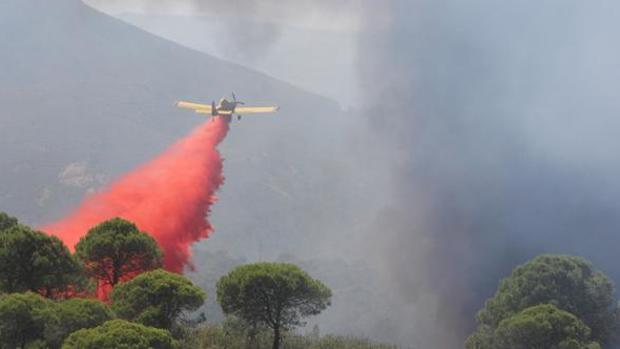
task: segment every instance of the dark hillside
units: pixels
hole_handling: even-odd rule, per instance
[[[235,258],[247,261],[273,259],[286,254],[312,259],[356,248],[349,237],[359,235],[364,221],[352,218],[359,208],[370,209],[357,193],[370,193],[366,185],[353,175],[360,172],[349,162],[352,149],[346,136],[352,115],[342,113],[335,102],[309,93],[272,78],[166,41],[94,10],[75,0],[2,0],[0,4],[0,192],[0,209],[18,217],[25,223],[36,225],[58,218],[78,204],[84,195],[155,155],[203,121],[199,116],[172,106],[179,98],[210,101],[234,91],[246,101],[259,104],[276,102],[282,107],[278,115],[247,118],[233,124],[232,131],[222,146],[227,180],[213,213],[214,235],[199,248],[200,254],[223,250]],[[334,323],[350,323],[349,306],[343,300],[330,309]],[[197,277],[215,272],[197,255]],[[368,328],[355,321],[355,330],[364,335],[374,336]],[[356,298],[350,304],[367,302]],[[322,328],[327,331],[338,331],[334,328]]]
[[[0,103],[3,107],[0,113],[0,207],[32,223],[40,223],[56,217],[78,202],[82,194],[156,154],[201,121],[197,116],[174,109],[173,103],[180,98],[210,101],[232,91],[257,103],[278,102],[282,107],[282,113],[266,120],[246,120],[236,125],[223,151],[228,159],[226,172],[233,182],[225,189],[233,192],[242,187],[247,202],[260,199],[263,206],[277,210],[270,202],[296,188],[286,187],[286,183],[266,183],[274,176],[288,177],[287,171],[298,173],[311,160],[316,164],[330,159],[312,147],[329,142],[328,135],[314,127],[320,118],[336,119],[339,112],[335,103],[294,88],[284,83],[246,69],[182,47],[144,32],[93,10],[76,0],[7,0],[0,3]],[[314,184],[302,182],[318,178],[310,173],[293,184],[300,189]],[[245,183],[240,183],[235,171],[243,169],[248,175]],[[258,197],[247,190],[247,186],[257,186]],[[260,193],[267,186],[267,193]]]

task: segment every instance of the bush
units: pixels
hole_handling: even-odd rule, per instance
[[[271,349],[273,344],[273,335],[269,329],[258,329],[253,342],[248,336],[247,329],[236,319],[233,320],[229,319],[224,324],[214,325],[206,325],[196,330],[192,337],[186,340],[181,346],[184,349],[198,348],[205,349]],[[282,347],[288,349],[396,349],[396,346],[387,345],[373,342],[369,340],[352,337],[328,335],[322,337],[315,334],[304,335],[291,332],[286,332],[283,337],[282,343]]]
[[[123,320],[111,320],[98,327],[90,329],[83,329],[73,333],[64,342],[62,349],[176,349],[176,344],[169,332],[163,330],[145,326]]]

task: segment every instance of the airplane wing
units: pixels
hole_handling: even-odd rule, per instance
[[[208,108],[210,109],[195,109],[196,113],[201,114],[211,114],[211,107]],[[222,110],[218,110],[216,114],[219,115],[232,115],[232,111]]]
[[[236,107],[235,110],[235,114],[244,114],[263,113],[270,113],[279,110],[279,107],[275,106],[269,106],[265,107]]]
[[[200,113],[211,113],[212,109],[212,105],[193,103],[191,102],[181,101],[176,104],[177,107],[185,109],[190,109]]]

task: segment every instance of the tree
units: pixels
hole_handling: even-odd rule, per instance
[[[167,331],[118,319],[109,321],[100,326],[90,329],[83,329],[75,332],[68,337],[63,344],[62,349],[172,349],[176,347],[176,343]]]
[[[44,332],[46,323],[48,322],[49,308],[53,307],[54,303],[44,298],[37,294],[28,292],[30,293],[4,295],[0,299],[0,348],[5,349],[24,348],[28,345],[40,344],[44,339]]]
[[[60,302],[54,302],[32,292],[8,294],[0,298],[0,348],[44,348],[53,349],[60,348],[65,338],[71,333],[81,329],[95,327],[111,319],[113,315],[108,306],[101,302],[95,300],[73,299]]]
[[[64,340],[72,333],[79,330],[97,327],[110,320],[114,317],[112,312],[106,304],[98,300],[73,298],[56,304],[57,306],[48,308],[50,313],[47,317],[47,322],[44,333],[45,341],[49,348],[60,348]]]
[[[510,277],[502,280],[496,294],[486,302],[485,307],[477,313],[478,328],[468,340],[468,348],[489,348],[488,343],[493,340],[496,331],[502,320],[510,318],[516,314],[529,307],[541,304],[552,304],[562,310],[573,314],[592,330],[592,340],[602,344],[606,343],[616,325],[616,312],[617,308],[613,296],[614,290],[612,282],[602,273],[595,270],[589,262],[579,257],[556,255],[541,255],[522,265],[515,268]]]
[[[331,304],[331,291],[319,281],[312,278],[306,273],[295,265],[283,263],[257,263],[238,267],[220,279],[217,284],[217,300],[225,314],[237,316],[245,320],[250,324],[264,324],[273,330],[273,349],[279,349],[281,337],[281,332],[303,324],[302,318],[319,313]]]
[[[162,253],[154,239],[146,233],[141,231],[132,223],[120,218],[115,218],[102,223],[91,229],[76,245],[76,256],[84,263],[87,273],[97,280],[114,287],[119,282],[143,272],[155,269],[161,266],[162,260]]]
[[[18,224],[18,220],[16,218],[12,217],[7,214],[3,212],[0,212],[0,231],[9,229]]]
[[[29,291],[38,292],[49,298],[63,297],[65,292],[71,287],[83,287],[83,278],[81,266],[71,255],[68,249],[58,238],[49,236],[22,225],[16,225],[0,233],[0,291],[8,293]]]
[[[154,271],[143,273],[130,281],[119,284],[111,293],[114,311],[119,317],[146,325],[169,330],[173,330],[176,320],[183,312],[196,310],[205,302],[206,294],[186,277],[159,269]]]
[[[591,330],[575,316],[552,305],[546,304],[528,308],[509,318],[501,321],[496,331],[496,344],[493,348],[500,349],[600,349],[600,344],[590,341]]]

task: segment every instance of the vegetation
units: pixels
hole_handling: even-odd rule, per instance
[[[96,327],[114,318],[112,311],[106,304],[98,300],[74,298],[58,303],[54,306],[48,308],[50,312],[46,319],[45,340],[50,348],[60,348],[65,339],[72,333],[81,329],[86,329]]]
[[[523,320],[536,316],[543,316],[541,312],[533,315],[532,311],[523,314],[524,309],[543,304],[550,304],[565,312],[572,314],[587,328],[593,341],[602,344],[607,343],[617,322],[616,315],[617,307],[613,297],[614,289],[612,282],[603,274],[595,270],[589,262],[579,257],[556,255],[541,255],[515,269],[510,277],[502,280],[496,294],[486,302],[485,307],[477,314],[478,328],[466,342],[466,348],[471,349],[497,348],[495,343],[500,340],[498,332],[501,326],[504,335],[507,328],[514,329],[517,323],[524,324]],[[559,313],[553,313],[554,318],[560,317]]]
[[[280,263],[261,263],[241,266],[221,278],[217,284],[218,302],[228,316],[223,325],[200,325],[204,318],[189,321],[183,316],[201,307],[206,299],[206,293],[183,276],[161,270],[162,254],[154,239],[130,222],[117,218],[104,222],[93,228],[79,241],[73,256],[60,240],[22,225],[13,217],[0,212],[0,349],[19,348],[25,349],[154,348],[228,348],[258,349],[269,346],[279,348],[283,343],[287,348],[382,349],[389,347],[351,338],[327,336],[322,338],[316,333],[304,336],[293,332],[294,327],[302,325],[305,317],[317,314],[330,305],[331,291],[319,281],[314,279],[295,265]],[[94,297],[93,290],[86,288],[88,277],[99,281],[101,286],[112,285],[109,305],[98,300],[74,297]]]
[[[76,332],[69,336],[63,345],[61,349],[175,349],[176,343],[168,332],[164,330],[149,327],[139,324],[117,319],[109,321],[100,326],[90,329],[83,329]]]
[[[0,212],[0,231],[6,230],[18,224],[18,220],[15,218],[3,212]]]
[[[238,267],[227,275],[221,278],[217,285],[217,299],[225,314],[234,315],[244,320],[252,326],[267,326],[273,330],[273,349],[279,349],[282,332],[303,324],[302,318],[319,313],[330,305],[331,291],[319,281],[312,278],[295,265],[283,263],[257,263]]]
[[[0,234],[0,291],[7,293],[31,291],[38,292],[47,297],[63,297],[68,288],[73,287],[83,286],[84,282],[81,272],[81,266],[71,255],[69,251],[59,239],[41,233],[22,225],[15,225]]]
[[[98,225],[90,230],[76,245],[76,255],[84,264],[89,276],[113,286],[129,277],[133,277],[142,272],[159,268],[162,264],[162,253],[154,239],[146,233],[141,231],[132,223],[119,218],[114,218]]]
[[[273,344],[273,334],[271,330],[265,328],[259,329],[254,338],[247,337],[247,329],[239,325],[238,320],[234,320],[232,325],[228,320],[224,324],[212,325],[207,325],[200,328],[182,343],[182,348],[226,349],[265,349],[270,348]],[[283,348],[292,349],[395,349],[397,347],[373,342],[369,340],[343,336],[336,336],[330,335],[324,336],[320,336],[317,330],[311,333],[304,335],[292,332],[288,332],[283,336],[281,344]]]
[[[161,270],[162,254],[154,239],[129,222],[116,217],[93,228],[79,241],[74,257],[60,240],[22,225],[14,218],[0,212],[0,349],[88,349],[92,348],[161,349],[259,349],[263,348],[314,349],[389,349],[393,347],[353,338],[319,335],[318,328],[306,336],[294,332],[308,316],[319,314],[331,304],[331,290],[295,265],[286,263],[258,263],[239,266],[220,278],[216,285],[217,301],[227,318],[220,324],[203,324],[198,321],[186,321],[185,315],[200,308],[206,299],[206,293],[184,276]],[[609,345],[618,325],[619,307],[615,304],[613,283],[583,258],[558,255],[541,255],[514,269],[509,277],[501,281],[495,294],[477,314],[478,327],[465,342],[466,349],[600,349]],[[90,291],[84,288],[87,275],[112,287],[109,305],[93,299],[71,298],[77,296],[88,297]]]
[[[353,338],[319,335],[317,330],[306,336],[294,333],[295,328],[304,324],[304,318],[318,314],[331,304],[331,291],[321,282],[312,278],[297,266],[285,263],[258,263],[239,266],[219,279],[216,286],[217,301],[228,318],[220,325],[188,326],[182,315],[196,310],[205,302],[206,294],[186,277],[161,270],[162,254],[154,239],[130,222],[117,218],[104,222],[90,230],[80,241],[73,257],[60,240],[22,225],[14,218],[0,212],[0,293],[0,344],[0,349],[18,348],[77,349],[101,348],[170,349],[174,348],[243,349],[278,348],[297,349],[387,349],[392,347]],[[477,314],[478,329],[465,342],[466,349],[600,349],[609,343],[618,325],[619,309],[615,302],[613,283],[583,258],[558,255],[541,255],[514,269],[509,277],[501,281],[495,294]],[[88,294],[84,287],[87,276],[112,286],[111,306],[92,299],[61,299]]]
[[[60,302],[55,302],[44,298],[37,294],[29,292],[4,295],[0,300],[0,348],[22,348],[39,347],[53,349],[58,349],[69,334],[78,330],[98,326],[112,318],[112,314],[109,308],[104,303],[95,300],[73,299]]]
[[[4,349],[25,348],[29,345],[34,345],[44,341],[44,333],[45,327],[49,313],[49,309],[53,304],[51,301],[43,298],[37,294],[30,293],[4,295],[0,300],[0,348]]]
[[[129,281],[118,285],[111,294],[114,310],[119,317],[146,325],[169,330],[173,330],[177,319],[183,312],[192,311],[200,307],[204,302],[206,295],[201,289],[192,284],[190,280],[183,276],[161,270],[157,270],[144,273]]]
[[[577,317],[550,304],[546,304],[528,308],[517,314],[501,322],[496,330],[497,336],[495,348],[500,349],[560,349],[564,348],[579,349],[600,349],[600,344],[590,341],[591,330],[581,321]]]

